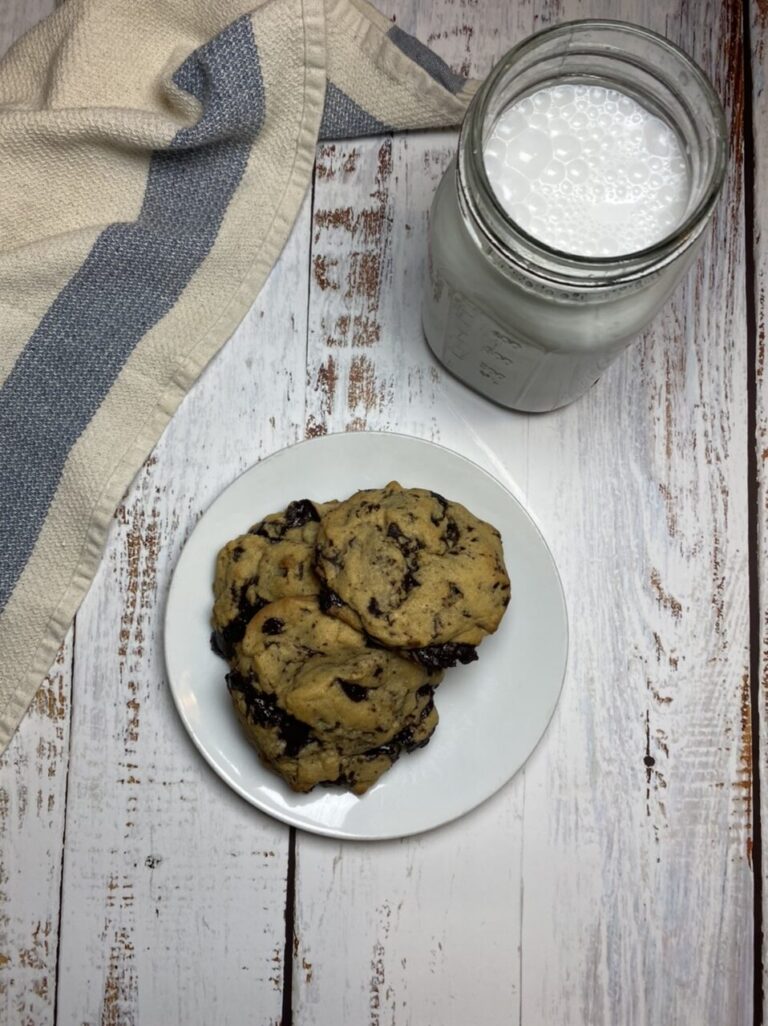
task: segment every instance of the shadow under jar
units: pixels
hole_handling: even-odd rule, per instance
[[[432,205],[429,246],[429,277],[423,302],[423,326],[429,346],[447,368],[470,387],[508,408],[529,412],[551,411],[582,396],[663,305],[695,258],[722,185],[726,163],[725,120],[720,102],[703,71],[675,45],[649,30],[621,22],[592,20],[567,23],[532,36],[508,53],[492,71],[471,102],[461,130],[457,156],[440,183]],[[672,228],[644,248],[624,253],[566,252],[543,240],[529,219],[514,219],[486,163],[489,141],[504,115],[524,100],[564,86],[625,99],[626,110],[639,109],[656,125],[660,122],[674,134],[675,152],[684,160],[687,179]],[[616,231],[615,245],[621,247],[621,231]],[[547,153],[533,155],[546,163]]]

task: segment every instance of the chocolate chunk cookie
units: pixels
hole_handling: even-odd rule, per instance
[[[428,743],[437,724],[437,711],[431,697],[421,698],[420,712],[388,742],[359,754],[343,753],[333,745],[324,743],[305,726],[281,709],[274,698],[258,690],[252,680],[247,680],[232,671],[227,679],[235,711],[245,731],[258,750],[263,762],[282,776],[293,790],[306,793],[318,785],[338,784],[347,787],[360,796],[377,781],[404,752],[410,752]]]
[[[394,763],[401,753],[426,744],[438,723],[432,695],[442,676],[384,649],[370,647],[365,637],[341,620],[323,615],[315,596],[283,598],[264,607],[252,618],[241,642],[237,643],[228,684],[237,715],[267,764],[283,776],[294,790],[307,791],[319,783],[342,783],[360,795]]]
[[[317,594],[320,586],[313,569],[315,542],[321,516],[335,506],[335,502],[321,504],[305,499],[290,503],[285,511],[267,516],[244,534],[227,543],[218,553],[215,571],[212,645],[217,652],[227,659],[231,657],[234,643],[241,639],[252,616],[267,603],[286,596]]]
[[[382,489],[360,491],[324,514],[317,537],[316,572],[325,585],[319,596],[323,610],[361,630],[385,647],[403,650],[429,668],[446,667],[476,659],[475,646],[497,628],[509,601],[510,587],[498,531],[469,512],[464,506],[422,489],[406,489],[394,481]]]

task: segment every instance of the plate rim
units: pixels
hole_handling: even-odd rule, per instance
[[[184,541],[174,564],[166,594],[162,623],[163,637],[163,659],[167,682],[177,714],[196,749],[213,772],[245,801],[264,815],[295,829],[334,839],[364,843],[370,841],[388,841],[420,835],[442,828],[479,809],[511,782],[526,766],[541,744],[548,731],[561,698],[567,673],[570,650],[570,622],[562,577],[549,545],[535,516],[512,490],[487,469],[466,455],[431,439],[401,432],[377,430],[338,431],[299,440],[274,451],[246,467],[222,487],[203,512]],[[338,827],[305,822],[296,818],[300,814],[297,810],[266,807],[264,801],[250,793],[235,780],[214,760],[187,717],[172,681],[167,641],[169,613],[178,579],[177,572],[184,552],[205,519],[229,490],[242,478],[264,464],[290,451],[335,439],[352,436],[377,437],[381,439],[397,438],[409,443],[416,442],[444,452],[468,464],[507,493],[532,525],[545,551],[554,574],[563,621],[563,662],[551,709],[535,743],[517,768],[482,799],[469,807],[437,822],[405,831],[360,834]]]

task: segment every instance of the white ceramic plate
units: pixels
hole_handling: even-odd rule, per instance
[[[178,561],[168,597],[165,624],[165,652],[170,685],[179,714],[198,749],[216,772],[246,800],[282,821],[310,831],[342,838],[383,839],[419,833],[457,818],[487,799],[518,771],[543,735],[559,696],[567,659],[567,616],[562,588],[552,556],[537,526],[515,497],[483,469],[456,453],[421,439],[387,433],[362,432],[324,436],[282,450],[248,470],[221,494],[196,526]],[[291,500],[307,497],[317,501],[346,497],[361,488],[382,486],[395,478],[403,485],[431,489],[462,503],[500,530],[512,586],[511,603],[497,633],[481,643],[478,662],[449,670],[435,697],[441,721],[428,746],[400,759],[362,798],[338,789],[319,788],[307,795],[296,795],[275,775],[263,767],[236,720],[224,681],[226,666],[209,648],[211,587],[217,550],[266,514],[283,509]]]

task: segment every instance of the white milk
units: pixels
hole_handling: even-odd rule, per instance
[[[531,235],[550,246],[573,255],[607,257],[641,251],[666,236],[682,221],[689,195],[688,167],[675,131],[632,98],[611,88],[563,84],[538,90],[502,112],[484,149],[484,162],[490,183],[508,216]]]

